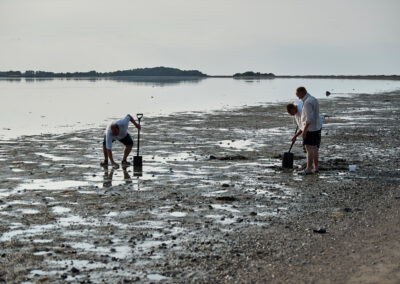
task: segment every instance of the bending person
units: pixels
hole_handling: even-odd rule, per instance
[[[131,137],[128,132],[129,121],[130,122],[135,125],[136,128],[141,129],[140,125],[136,123],[132,116],[128,114],[125,118],[112,122],[108,125],[106,129],[103,143],[103,147],[104,161],[99,164],[104,167],[108,166],[108,162],[109,160],[114,168],[119,168],[119,165],[114,161],[112,151],[112,144],[116,139],[125,145],[124,152],[121,164],[124,167],[128,166],[131,164],[126,160],[133,147],[133,141]]]
[[[298,135],[299,137],[302,133],[302,126],[301,119],[303,107],[303,103],[301,100],[295,101],[297,102],[287,104],[286,107],[287,112],[295,118],[295,123],[297,124],[299,131],[295,133],[295,134],[292,138],[292,142],[296,142]],[[319,117],[318,118],[322,129],[322,117],[319,113]],[[304,144],[303,146],[304,152],[306,152]],[[318,143],[317,147],[319,148],[320,145]]]

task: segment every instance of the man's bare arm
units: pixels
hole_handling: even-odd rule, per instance
[[[137,129],[141,129],[141,127],[134,119],[130,114],[127,115],[130,117],[130,121],[134,124]]]
[[[113,159],[113,157],[112,150],[108,149],[107,148],[107,153],[110,161],[113,166],[118,168],[119,166]]]
[[[312,123],[307,123],[305,127],[304,126],[304,130],[302,134],[302,138],[305,139],[306,137],[306,135],[308,131],[308,129],[311,124]]]
[[[292,137],[292,141],[295,142],[298,136],[302,134],[302,130],[301,129]]]

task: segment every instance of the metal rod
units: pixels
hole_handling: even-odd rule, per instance
[[[137,156],[139,156],[139,152],[140,138],[140,128],[138,128],[138,136],[137,151]],[[140,122],[141,118],[138,118],[139,124],[140,126]]]
[[[295,142],[296,141],[293,141],[288,152],[289,154],[291,150]],[[297,133],[298,127],[299,126],[296,126],[295,135]]]

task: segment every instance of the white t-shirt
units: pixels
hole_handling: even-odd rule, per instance
[[[296,123],[301,130],[301,117],[303,105],[302,101],[298,100],[300,101],[294,102],[294,104],[297,108],[297,113],[294,115]]]
[[[297,108],[297,113],[294,115],[297,126],[298,124],[299,129],[302,129],[302,123],[301,119],[303,107],[303,102],[301,100],[297,100],[299,101],[294,102],[294,104]],[[323,124],[322,117],[319,113],[319,121],[318,126],[320,126],[319,130],[320,129],[322,128],[322,122]]]
[[[126,137],[130,119],[129,115],[128,114],[125,118],[115,121],[111,122],[107,127],[105,132],[106,138],[106,149],[111,150],[112,148],[112,142],[116,140],[120,140]],[[112,135],[111,130],[111,125],[113,124],[117,124],[119,128],[119,134],[116,136]]]

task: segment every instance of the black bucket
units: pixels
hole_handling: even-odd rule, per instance
[[[282,165],[283,168],[287,168],[291,169],[293,168],[293,164],[294,156],[293,154],[289,152],[285,152],[283,156]]]

